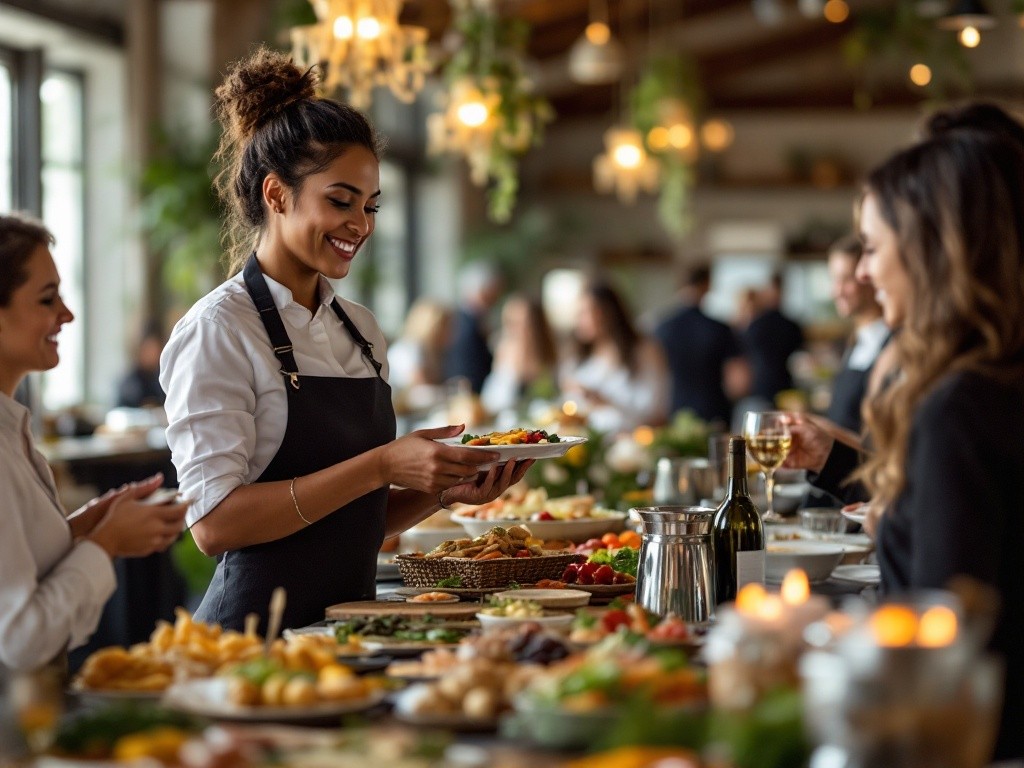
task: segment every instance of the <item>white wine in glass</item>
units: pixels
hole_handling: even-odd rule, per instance
[[[755,461],[761,468],[765,477],[766,494],[769,510],[762,516],[765,521],[779,522],[783,517],[773,511],[774,472],[783,463],[791,448],[792,438],[783,412],[775,411],[766,412],[747,412],[744,417],[743,432],[747,442],[749,452]]]

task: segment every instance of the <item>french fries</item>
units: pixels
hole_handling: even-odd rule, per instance
[[[503,557],[524,557],[523,552],[527,552],[529,556],[541,556],[545,554],[540,541],[532,538],[528,529],[518,525],[507,529],[497,526],[493,528],[485,534],[474,539],[458,539],[446,541],[424,556],[429,559],[446,557],[467,558],[478,560],[496,559]]]

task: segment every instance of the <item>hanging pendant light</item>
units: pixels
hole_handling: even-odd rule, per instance
[[[357,108],[366,109],[371,103],[373,87],[387,86],[397,98],[410,103],[422,88],[432,68],[427,52],[428,29],[421,27],[400,24],[398,20],[404,0],[310,0],[318,21],[314,24],[296,27],[291,30],[292,52],[296,63],[305,67],[320,64],[324,72],[323,86],[326,92],[345,88],[350,103]]]
[[[981,31],[993,28],[996,24],[996,19],[989,12],[981,0],[958,0],[952,11],[947,15],[940,17],[936,23],[939,28],[958,32],[958,41],[965,47],[970,48],[978,47],[981,40]]]
[[[628,204],[634,203],[640,190],[650,193],[657,191],[659,182],[659,166],[646,152],[641,133],[632,127],[620,125],[609,128],[604,134],[605,152],[594,159],[593,167],[595,188],[601,193],[615,193],[621,202]]]
[[[621,75],[624,56],[622,46],[613,36],[608,21],[607,5],[605,0],[592,0],[590,7],[589,22],[584,33],[573,45],[569,55],[569,74],[574,81],[584,84],[601,84],[615,81]]]

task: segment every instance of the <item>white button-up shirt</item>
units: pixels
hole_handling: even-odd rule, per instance
[[[0,393],[0,570],[0,665],[17,670],[29,670],[43,666],[65,649],[82,645],[97,627],[103,607],[116,587],[113,565],[102,548],[90,541],[74,542],[50,470],[43,456],[33,447],[28,410],[8,396]]]
[[[186,515],[189,527],[210,512],[235,488],[256,481],[273,460],[283,440],[288,419],[286,379],[240,272],[199,301],[176,325],[161,356],[160,383],[166,393],[167,437],[182,494],[194,502]],[[330,306],[335,294],[326,278],[320,280],[320,303],[314,314],[293,300],[290,289],[264,275],[293,347],[293,352],[300,375],[357,378],[373,377],[377,374]],[[343,309],[368,342],[374,345],[373,355],[383,366],[381,376],[388,375],[385,339],[372,313],[361,305],[339,298]]]

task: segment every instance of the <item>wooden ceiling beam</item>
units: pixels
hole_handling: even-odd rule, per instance
[[[842,40],[850,34],[850,27],[845,24],[829,24],[813,23],[790,32],[777,35],[757,43],[721,50],[712,54],[698,57],[697,63],[706,87],[768,64],[798,57],[827,48],[838,48]]]

